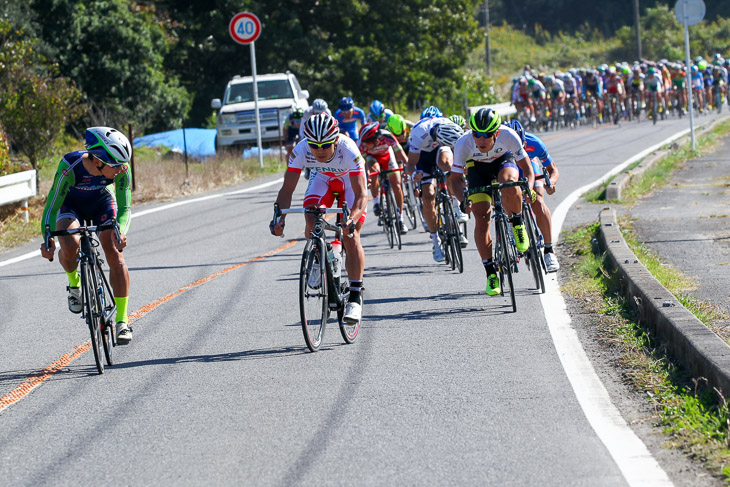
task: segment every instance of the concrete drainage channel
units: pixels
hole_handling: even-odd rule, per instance
[[[710,386],[717,388],[726,398],[730,393],[730,346],[706,326],[689,311],[665,288],[661,285],[641,263],[625,242],[617,222],[616,213],[610,206],[599,213],[601,250],[607,253],[610,265],[619,273],[622,292],[638,315],[640,323],[648,327],[667,348],[672,356],[689,369],[694,376],[707,378]],[[606,200],[620,200],[622,191],[631,181],[670,153],[664,149],[632,170],[620,174],[606,189]],[[697,137],[709,132],[719,123],[728,118],[723,117],[700,131]]]
[[[665,288],[661,285],[641,263],[625,242],[617,224],[615,210],[606,208],[599,213],[600,229],[600,245],[602,250],[606,252],[611,266],[619,273],[622,292],[638,315],[641,324],[647,326],[662,343],[666,345],[671,355],[690,370],[694,377],[705,377],[711,386],[717,388],[726,398],[730,392],[730,347],[723,340],[707,327],[689,311]]]

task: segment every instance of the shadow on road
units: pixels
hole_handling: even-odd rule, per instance
[[[281,356],[303,355],[309,353],[304,345],[300,347],[289,347],[273,348],[207,355],[195,355],[180,357],[173,357],[122,363],[116,364],[112,368],[117,369],[155,365],[165,365],[195,362],[205,363],[212,362],[241,361],[240,360],[267,358],[275,358]]]

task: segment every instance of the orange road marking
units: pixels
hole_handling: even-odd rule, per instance
[[[39,372],[27,378],[24,382],[8,393],[0,398],[0,413],[25,397],[32,391],[91,348],[91,341],[87,340],[82,343]],[[295,245],[299,240],[291,240],[279,247],[245,262],[234,265],[193,282],[154,302],[138,309],[129,314],[130,323],[134,322],[164,303],[188,291],[217,278],[229,272],[245,266],[253,262],[259,261],[283,251]]]

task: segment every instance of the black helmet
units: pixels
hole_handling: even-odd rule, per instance
[[[469,120],[469,126],[473,131],[484,132],[491,134],[495,133],[499,129],[501,122],[501,117],[497,112],[490,108],[482,108],[472,114]]]

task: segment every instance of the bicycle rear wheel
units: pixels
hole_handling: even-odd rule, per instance
[[[500,268],[503,274],[500,274],[502,293],[507,289],[510,296],[513,312],[517,311],[516,302],[516,298],[513,285],[513,267],[516,260],[511,244],[509,242],[509,237],[506,231],[509,231],[508,226],[505,220],[499,218],[498,222],[497,231],[501,233],[500,239],[502,246]]]
[[[390,225],[390,230],[394,244],[398,250],[402,250],[402,244],[399,221],[398,216],[398,212],[394,194],[392,187],[389,186],[386,195],[388,201],[388,205]]]
[[[302,258],[300,271],[299,294],[301,324],[304,338],[308,348],[313,352],[317,351],[321,345],[329,314],[329,309],[327,291],[326,260],[325,247],[321,241],[315,246],[315,240],[311,239],[306,243]],[[313,278],[312,273],[319,276]]]
[[[404,205],[403,212],[407,219],[410,229],[415,230],[417,227],[417,205],[415,196],[412,189],[412,185],[413,183],[404,176],[401,180],[402,182],[402,190],[404,198]]]
[[[541,294],[545,292],[544,276],[540,267],[539,258],[539,250],[537,244],[538,240],[537,231],[531,210],[523,202],[523,218],[530,241],[530,247],[526,257],[525,261],[532,273],[535,280],[536,289],[541,291]]]
[[[96,282],[96,276],[92,265],[86,262],[81,262],[82,288],[86,322],[89,328],[91,339],[91,344],[98,372],[100,374],[104,374],[104,366],[102,352],[102,342],[101,321],[103,312],[97,292],[98,286]]]

